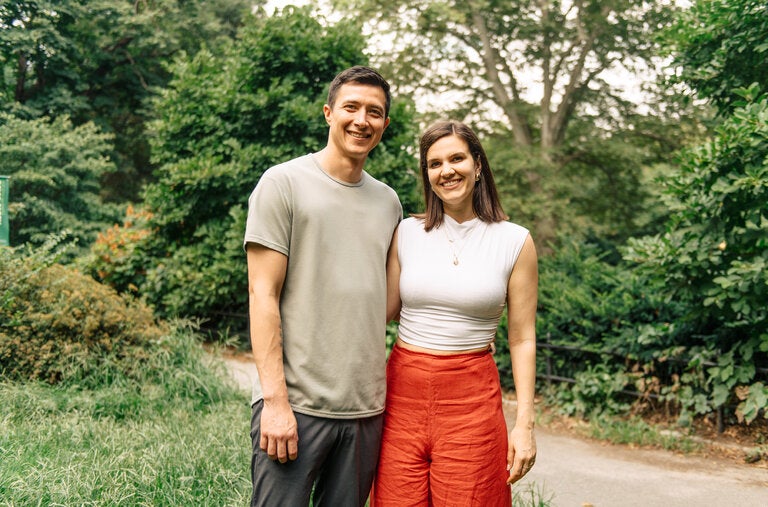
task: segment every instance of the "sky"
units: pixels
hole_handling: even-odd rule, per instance
[[[615,85],[619,84],[618,88],[623,91],[624,98],[636,103],[643,103],[641,90],[642,80],[620,69],[603,76],[603,78]],[[437,108],[450,107],[451,103],[461,102],[464,98],[459,94],[446,93],[439,96],[432,95],[423,97],[415,97],[417,109],[439,107]],[[316,6],[324,4],[324,0],[268,0],[265,5],[265,10],[268,14],[272,15],[276,9],[291,5],[302,6],[314,4]],[[532,77],[531,82],[523,91],[523,99],[534,104],[540,101],[543,93],[541,85]],[[679,5],[685,6],[690,4],[690,0],[673,0]],[[522,81],[527,81],[523,76]]]

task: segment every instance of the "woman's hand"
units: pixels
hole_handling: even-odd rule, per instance
[[[527,428],[516,425],[509,435],[508,453],[507,460],[507,468],[509,472],[507,483],[511,485],[521,479],[533,467],[536,457],[536,446],[533,428]]]

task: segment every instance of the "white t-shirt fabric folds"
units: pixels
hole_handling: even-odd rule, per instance
[[[486,223],[477,218],[461,223],[444,214],[443,224],[426,233],[423,219],[411,217],[401,221],[398,230],[398,256],[401,270],[399,287],[402,306],[400,317],[399,336],[406,343],[430,349],[448,351],[468,350],[487,346],[493,342],[498,324],[506,303],[509,278],[529,232],[526,228],[510,222]]]

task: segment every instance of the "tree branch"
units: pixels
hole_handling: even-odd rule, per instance
[[[528,147],[532,142],[530,128],[526,119],[517,112],[517,104],[510,96],[500,78],[498,71],[498,64],[499,54],[492,45],[484,19],[479,11],[470,6],[473,25],[480,39],[482,47],[480,54],[487,74],[487,78],[491,85],[494,95],[510,121],[513,135],[517,144]],[[513,74],[509,74],[514,88],[517,82],[513,79]]]

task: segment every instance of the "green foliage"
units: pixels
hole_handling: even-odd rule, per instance
[[[735,109],[733,115],[717,130],[715,140],[687,153],[680,172],[668,180],[667,202],[672,212],[666,234],[632,241],[626,257],[639,263],[642,272],[664,284],[669,298],[686,303],[686,319],[701,338],[699,345],[706,355],[717,361],[717,366],[709,369],[706,382],[708,401],[705,405],[697,404],[695,410],[700,411],[719,406],[732,399],[735,387],[755,382],[755,365],[768,368],[768,309],[765,304],[768,294],[768,241],[768,100],[764,97]],[[756,89],[741,91],[747,97]]]
[[[0,156],[2,173],[11,177],[9,201],[10,239],[12,246],[28,242],[34,245],[41,245],[48,235],[68,228],[82,245],[91,244],[97,233],[118,216],[117,207],[103,204],[100,195],[99,177],[115,168],[109,156],[112,149],[111,136],[101,133],[93,123],[87,123],[75,128],[66,117],[55,119],[22,120],[0,112]]]
[[[134,225],[150,232],[146,236],[137,232],[137,244],[125,243],[129,256],[111,248],[109,256],[124,259],[118,265],[96,261],[89,269],[125,292],[133,282],[141,295],[162,315],[194,315],[216,323],[235,313],[246,314],[246,275],[242,242],[248,197],[262,173],[272,165],[323,147],[328,133],[322,112],[330,80],[343,68],[365,62],[363,40],[356,23],[345,21],[327,27],[311,17],[308,9],[289,9],[272,18],[251,18],[235,44],[223,46],[219,54],[204,49],[192,58],[181,58],[171,67],[174,77],[153,106],[159,119],[152,124],[153,154],[159,167],[155,181],[145,191],[146,222]],[[401,150],[413,141],[412,106],[395,102],[391,111],[392,121],[383,140],[371,156],[366,170],[396,187],[406,197],[414,195],[415,177],[408,169],[415,164],[410,151]]]
[[[663,386],[673,385],[688,363],[678,339],[683,331],[675,323],[681,309],[676,305],[665,300],[660,286],[649,285],[646,280],[633,274],[626,265],[607,262],[612,251],[602,251],[597,245],[564,242],[552,255],[540,257],[539,306],[537,320],[537,335],[541,346],[538,351],[537,372],[573,379],[549,393],[558,409],[571,415],[588,416],[600,413],[623,414],[632,407],[643,408],[652,396],[660,396]],[[506,336],[506,320],[502,319],[497,338],[497,360],[503,384],[510,388],[511,374]]]
[[[0,4],[0,65],[3,78],[0,82],[0,109],[27,118],[69,116],[76,126],[92,120],[104,130],[115,134],[115,168],[104,176],[106,195],[113,199],[136,198],[141,185],[151,173],[144,123],[155,114],[145,104],[154,87],[164,87],[169,79],[166,62],[181,50],[193,54],[204,44],[215,46],[232,37],[251,7],[248,0],[155,0],[140,2],[105,0],[3,0]]]
[[[768,80],[768,7],[763,0],[744,0],[737,2],[698,0],[679,17],[666,35],[668,48],[680,70],[678,79],[693,87],[701,97],[711,99],[723,114],[730,114],[742,99],[736,90],[749,87],[753,83],[757,83],[765,93]]]
[[[547,492],[545,487],[532,483],[528,483],[523,486],[516,485],[512,489],[513,498],[512,507],[547,507],[552,505],[555,494],[551,492]]]
[[[621,395],[631,380],[627,374],[621,371],[616,371],[607,364],[602,363],[594,366],[590,365],[575,374],[575,382],[566,389],[557,390],[555,396],[555,403],[558,411],[569,416],[587,417],[592,415],[601,414],[617,415],[626,413],[630,406],[626,396]]]
[[[646,281],[628,271],[624,265],[607,263],[605,259],[610,252],[601,252],[596,245],[565,244],[554,255],[540,259],[539,321],[536,334],[546,343],[582,348],[593,353],[626,357],[643,363],[673,355],[677,344],[671,334],[679,308],[665,300],[659,286],[648,285]],[[572,359],[559,364],[557,368],[577,367]],[[577,360],[587,362],[589,356],[582,356]],[[613,365],[617,368],[626,368],[624,364]]]
[[[656,186],[652,175],[669,170],[656,159],[659,148],[648,149],[639,138],[624,136],[605,137],[603,132],[584,125],[579,135],[569,139],[560,150],[556,160],[546,160],[537,148],[517,147],[511,143],[508,134],[498,133],[485,137],[484,142],[495,176],[503,206],[511,220],[531,228],[540,252],[545,253],[556,247],[559,240],[573,240],[579,237],[587,239],[599,238],[601,242],[619,244],[635,234],[658,230],[659,223],[667,211],[656,204]],[[670,141],[675,147],[682,141]]]
[[[131,375],[144,367],[152,348],[161,347],[167,328],[156,323],[151,311],[140,303],[123,299],[111,288],[101,285],[89,277],[55,263],[57,238],[53,238],[50,243],[36,251],[24,253],[21,249],[0,248],[0,291],[3,295],[0,301],[0,372],[4,378],[12,380],[39,380],[50,383],[98,385],[117,375]]]
[[[608,441],[617,444],[637,445],[647,447],[657,447],[678,452],[689,453],[699,449],[702,445],[687,437],[682,436],[674,432],[665,432],[639,418],[633,417],[626,419],[603,415],[599,415],[590,419],[589,434],[592,438]]]
[[[669,22],[670,5],[666,2],[600,1],[593,0],[579,3],[484,0],[480,2],[413,0],[336,0],[331,3],[346,14],[368,12],[366,27],[371,35],[373,60],[395,77],[401,90],[418,93],[428,91],[437,95],[450,94],[458,103],[455,117],[470,116],[494,123],[501,122],[514,134],[514,142],[519,145],[539,144],[546,150],[561,144],[570,120],[583,114],[586,105],[599,110],[600,116],[610,117],[624,108],[616,86],[610,86],[605,71],[619,69],[633,71],[652,56],[655,48],[654,31]],[[542,87],[541,103],[527,98],[527,88]],[[443,62],[438,71],[434,62]]]

